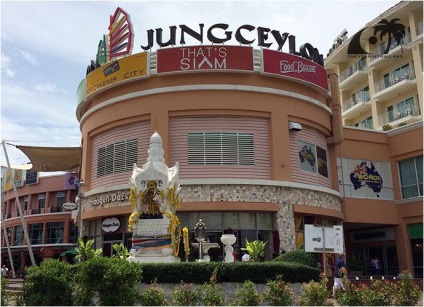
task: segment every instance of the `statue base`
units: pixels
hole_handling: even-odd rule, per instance
[[[128,261],[137,262],[178,262],[180,261],[179,257],[175,257],[173,254],[172,240],[169,228],[170,226],[170,220],[166,217],[159,219],[140,219],[133,227],[132,247],[130,251],[130,255],[127,259]]]

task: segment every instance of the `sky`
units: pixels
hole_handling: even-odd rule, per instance
[[[76,116],[78,86],[85,77],[87,66],[96,57],[98,41],[108,32],[109,18],[119,6],[129,14],[133,25],[134,37],[134,47],[131,54],[143,52],[140,46],[147,44],[147,30],[159,28],[164,29],[164,41],[167,37],[169,27],[183,24],[198,31],[200,22],[204,24],[204,33],[211,26],[218,23],[227,23],[234,34],[240,25],[248,24],[255,27],[259,26],[290,33],[296,37],[297,50],[301,44],[310,43],[326,56],[335,39],[343,29],[347,29],[349,38],[379,15],[399,2],[395,1],[235,1],[18,1],[8,1],[0,0],[1,28],[1,140],[17,145],[59,147],[68,146],[79,146],[81,142],[80,128]],[[30,161],[21,151],[10,145],[6,145],[7,154],[11,165],[25,164]],[[2,146],[0,151],[2,167],[7,165],[5,153]],[[225,45],[239,45],[233,39]],[[187,38],[187,45],[200,44],[196,41],[190,42]],[[246,39],[255,39],[253,34]],[[204,44],[208,44],[205,33]],[[155,44],[153,51],[159,47]],[[255,43],[251,45],[259,49]]]

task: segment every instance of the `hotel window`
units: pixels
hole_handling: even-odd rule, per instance
[[[373,129],[373,125],[372,118],[371,116],[367,118],[362,120],[358,123],[355,124],[355,127],[357,127],[369,129]]]
[[[399,169],[401,185],[402,198],[405,199],[415,197],[423,196],[423,156],[419,156],[421,157],[417,157],[405,160],[399,162]]]
[[[306,171],[320,174],[321,176],[328,177],[327,154],[326,150],[316,145],[301,141],[298,141],[298,145],[299,165],[300,169]]]
[[[15,235],[14,246],[19,246],[23,245],[23,237],[24,235],[23,228],[20,224],[19,226],[16,226],[15,231]]]
[[[29,235],[31,242],[31,244],[42,244],[43,239],[42,234],[43,236],[43,225],[42,223],[39,223],[35,224],[30,224],[29,227]]]
[[[410,73],[409,63],[399,67],[392,71],[392,79],[395,83],[400,81],[404,79],[409,79]]]
[[[62,210],[62,205],[65,203],[66,199],[66,193],[64,192],[57,192],[57,212],[61,212]]]
[[[254,145],[253,134],[251,133],[235,133],[213,132],[206,133],[188,133],[188,164],[195,165],[255,165]]]
[[[52,244],[63,243],[64,226],[64,222],[48,222],[46,225],[46,244]]]
[[[41,209],[45,208],[45,203],[46,195],[44,194],[39,194],[38,197],[38,208]]]
[[[130,139],[132,140],[121,141],[98,149],[97,166],[97,177],[105,176],[111,174],[129,171],[133,170],[133,164],[137,162],[138,148],[138,143],[137,139]]]
[[[24,210],[28,210],[28,198],[29,200],[28,196],[25,196],[24,199]]]

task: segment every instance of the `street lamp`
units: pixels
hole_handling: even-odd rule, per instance
[[[202,242],[204,242],[205,238],[206,229],[205,225],[202,220],[200,218],[198,224],[197,222],[194,228],[195,230],[195,237],[196,239],[199,243],[199,261],[202,261]]]
[[[78,184],[78,193],[79,203],[78,222],[78,237],[81,238],[82,236],[82,201],[84,197],[84,182],[82,181],[81,180]]]

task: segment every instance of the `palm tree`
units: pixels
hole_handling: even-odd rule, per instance
[[[256,240],[252,242],[249,242],[246,238],[246,248],[241,248],[242,250],[246,250],[249,254],[251,256],[251,260],[255,262],[257,262],[261,259],[259,258],[264,256],[264,252],[265,246],[267,242],[259,241],[261,240]]]
[[[77,254],[76,255],[76,259],[79,261],[86,261],[98,256],[102,255],[102,250],[101,248],[95,249],[93,247],[94,243],[94,239],[87,240],[87,242],[83,242],[85,241],[80,237],[79,239],[78,237],[78,246],[76,249]]]
[[[391,43],[392,37],[394,37],[399,46],[402,39],[405,35],[405,26],[396,22],[401,20],[397,18],[396,18],[389,21],[383,18],[374,28],[374,37],[379,31],[380,33],[380,40],[382,40],[385,35],[388,34],[388,41],[386,49],[383,54],[387,54],[389,52]]]

